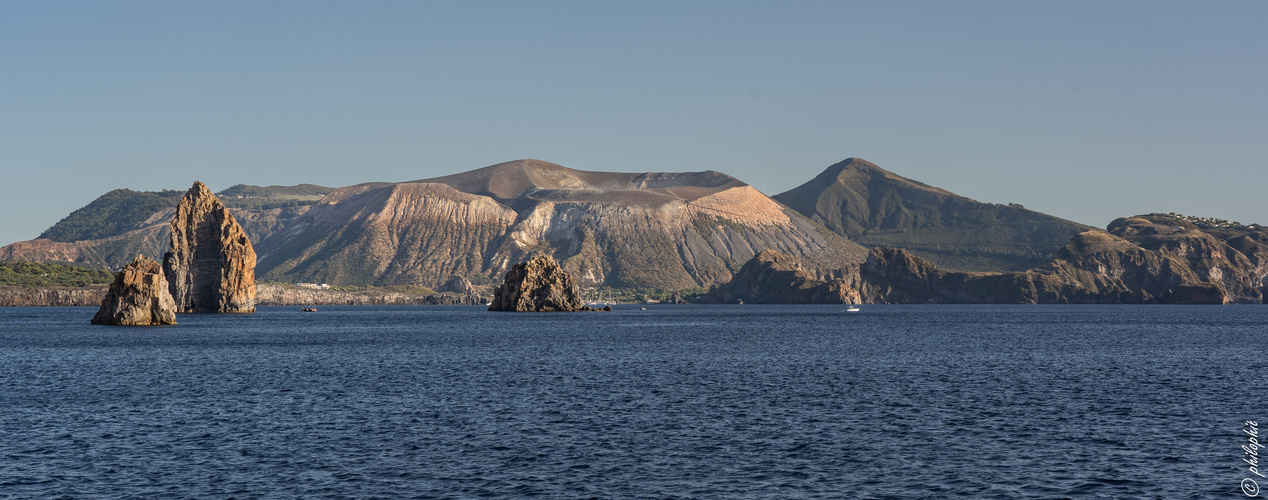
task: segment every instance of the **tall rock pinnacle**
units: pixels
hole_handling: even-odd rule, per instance
[[[206,312],[247,313],[254,312],[256,291],[254,280],[256,255],[247,235],[219,199],[202,183],[196,181],[177,206],[176,214],[171,223],[170,249],[164,257],[163,269],[179,312]]]

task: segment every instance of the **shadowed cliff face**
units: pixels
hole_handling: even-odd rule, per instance
[[[804,273],[794,256],[766,252],[748,262],[732,282],[708,294],[713,302],[786,303],[839,303],[851,293],[868,303],[1263,303],[1268,293],[1268,231],[1261,228],[1217,228],[1207,231],[1177,217],[1152,214],[1125,218],[1112,222],[1107,231],[1084,231],[1065,244],[1054,258],[1036,268],[1014,273],[950,273],[903,249],[872,249],[863,264],[842,269],[828,277]]]
[[[706,303],[785,304],[801,303],[856,304],[863,302],[858,293],[857,275],[838,273],[834,275],[820,276],[804,268],[800,259],[776,250],[765,250],[746,263],[736,274],[733,280],[712,290],[701,301]]]
[[[1074,235],[1092,228],[1013,205],[982,203],[894,174],[866,161],[851,158],[830,167],[814,179],[773,198],[805,216],[850,239],[866,246],[904,248],[946,269],[986,271],[1017,271],[1037,266],[1050,258]]]
[[[1087,231],[1074,237],[1052,260],[1039,267],[1022,273],[947,273],[899,249],[876,249],[861,269],[862,277],[874,287],[863,294],[877,301],[902,302],[1085,303],[1263,303],[1268,276],[1268,230],[1202,230],[1179,219],[1158,214],[1118,219],[1108,226],[1108,231]]]
[[[1209,283],[1223,290],[1231,302],[1263,302],[1264,289],[1268,278],[1268,229],[1202,229],[1180,218],[1158,214],[1116,219],[1107,228],[1110,233],[1127,240],[1143,249],[1181,264],[1192,274],[1183,275],[1185,283]]]
[[[163,267],[179,312],[221,312],[244,313],[255,311],[255,295],[254,270],[256,263],[256,255],[245,233],[220,200],[202,182],[196,182],[176,207],[176,213],[171,222],[169,252],[164,256]]]
[[[367,184],[335,190],[297,221],[260,244],[262,277],[276,280],[378,285],[415,284],[437,287],[456,276],[498,278],[514,263],[534,254],[550,255],[584,287],[601,286],[678,289],[724,282],[747,260],[764,249],[775,248],[804,258],[811,266],[838,267],[845,261],[861,261],[866,251],[779,205],[744,183],[718,172],[633,174],[579,171],[535,160],[522,160],[439,178],[399,184]]]
[[[1268,229],[1200,229],[1179,219],[1155,214],[1119,219],[1110,224],[1107,231],[1092,230],[1076,235],[1046,264],[1023,272],[995,273],[948,272],[903,249],[871,249],[866,262],[856,268],[842,269],[840,280],[855,288],[863,301],[871,303],[1163,303],[1190,304],[1264,303],[1268,278]],[[793,296],[809,302],[840,303],[836,298],[815,298],[794,292],[826,285],[829,279],[771,280],[762,277],[778,267],[763,261],[775,262],[787,269],[795,266],[787,255],[778,259],[753,259],[733,283],[717,290],[731,293],[747,302],[760,301],[763,294],[793,303]],[[742,286],[746,283],[764,283],[774,289]]]

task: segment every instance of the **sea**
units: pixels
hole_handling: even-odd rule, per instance
[[[715,499],[774,498],[1260,498],[1268,463],[1255,434],[1268,438],[1268,306],[866,305],[851,313],[843,306],[721,306],[619,305],[610,313],[492,313],[480,307],[322,307],[308,314],[297,307],[266,307],[247,315],[180,315],[179,325],[158,327],[89,326],[95,308],[0,308],[0,498],[382,498]]]

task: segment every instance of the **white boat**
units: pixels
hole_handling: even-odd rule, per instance
[[[584,301],[584,305],[596,308],[600,308],[614,304],[616,304],[612,297],[611,291],[609,288],[606,299],[600,289],[587,289],[587,291],[594,290],[594,295],[593,300],[588,300]]]
[[[847,312],[858,312],[861,310],[857,307],[852,305],[847,308]]]

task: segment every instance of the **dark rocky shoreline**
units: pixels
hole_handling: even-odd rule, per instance
[[[355,292],[301,288],[275,285],[257,285],[256,304],[262,306],[345,305],[483,305],[488,301],[479,295],[448,292],[421,294],[370,289]]]
[[[487,300],[477,295],[451,293],[417,294],[390,291],[366,290],[353,292],[305,289],[278,285],[257,285],[257,305],[265,306],[380,305],[484,305]],[[49,287],[29,288],[0,286],[0,307],[100,307],[109,285],[95,285],[88,287]]]
[[[99,307],[107,292],[108,284],[83,287],[37,287],[31,288],[7,286],[0,286],[0,307],[73,307],[86,306]]]

